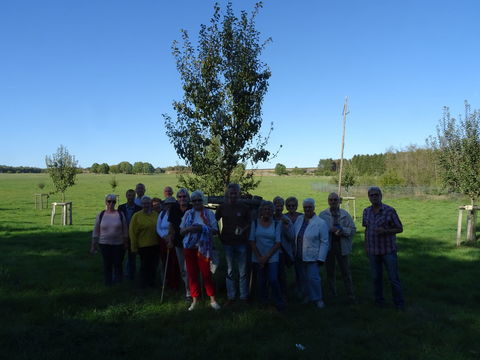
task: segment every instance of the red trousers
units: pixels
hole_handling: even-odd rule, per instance
[[[210,261],[205,257],[199,253],[197,249],[184,249],[184,253],[186,265],[188,276],[189,285],[191,296],[195,298],[200,296],[200,289],[199,272],[201,273],[205,288],[207,296],[214,296],[214,285],[211,271],[210,270]]]

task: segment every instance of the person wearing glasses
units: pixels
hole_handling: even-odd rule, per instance
[[[294,224],[296,220],[301,214],[301,213],[297,211],[298,207],[298,199],[295,197],[288,197],[285,202],[285,206],[287,211],[285,214],[290,220],[293,224]]]
[[[204,208],[204,196],[201,191],[197,190],[191,194],[191,200],[193,207],[185,213],[180,226],[180,234],[184,236],[183,241],[185,259],[189,282],[190,292],[193,299],[192,303],[188,309],[190,311],[194,310],[198,305],[198,298],[200,295],[199,271],[201,274],[206,292],[210,299],[210,306],[215,310],[219,310],[220,306],[215,299],[214,285],[210,265],[214,250],[213,243],[213,235],[218,234],[218,226],[214,214],[211,210]]]
[[[191,209],[189,192],[184,188],[182,188],[177,191],[177,202],[171,205],[168,217],[169,227],[169,236],[167,236],[167,248],[175,248],[181,277],[184,283],[185,289],[185,300],[191,302],[192,300],[189,287],[184,254],[183,251],[183,237],[180,233],[180,225],[187,210]]]
[[[116,198],[115,194],[108,194],[105,199],[106,209],[97,214],[94,228],[92,236],[91,248],[90,250],[92,254],[96,253],[99,246],[103,258],[104,280],[106,286],[110,286],[115,282],[121,282],[123,275],[122,266],[125,250],[128,246],[128,233],[127,220],[122,212],[115,210]]]
[[[129,234],[131,241],[132,252],[138,252],[140,259],[140,285],[143,289],[148,286],[153,287],[155,283],[156,274],[159,263],[160,255],[160,247],[159,238],[156,232],[156,228],[158,217],[158,213],[153,211],[151,198],[147,196],[143,196],[141,202],[142,210],[134,214],[131,221],[129,229]]]

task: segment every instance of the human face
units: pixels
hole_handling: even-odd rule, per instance
[[[203,199],[198,197],[196,197],[191,199],[193,207],[196,210],[201,210],[203,207]]]
[[[182,192],[177,195],[177,200],[180,206],[184,206],[188,203],[188,199],[186,194]]]
[[[296,211],[298,207],[298,205],[294,202],[288,202],[286,205],[287,210],[290,214],[294,214]]]
[[[233,188],[230,188],[228,192],[228,198],[230,203],[236,203],[237,199],[238,201],[239,194],[237,190]]]
[[[127,202],[131,204],[133,201],[134,203],[135,196],[135,192],[131,191],[129,192],[127,192],[126,195]]]
[[[314,216],[314,212],[315,208],[311,203],[307,203],[303,205],[304,214],[307,219],[309,219],[313,217]]]
[[[152,201],[152,210],[159,212],[161,211],[161,202],[157,201]]]
[[[273,210],[271,206],[264,206],[261,210],[261,217],[266,220],[272,218],[273,214]]]
[[[337,194],[333,194],[328,197],[328,203],[329,205],[331,210],[336,210],[339,208],[340,202],[339,196]]]
[[[375,190],[371,190],[368,192],[368,196],[370,201],[373,206],[377,206],[381,204],[382,196],[380,192],[378,190],[374,189]]]
[[[105,202],[107,209],[111,211],[115,209],[116,201],[116,200],[109,198],[105,200]]]
[[[151,200],[145,199],[143,199],[141,203],[142,205],[143,211],[146,213],[150,213],[152,210],[152,204]]]
[[[277,201],[274,203],[275,213],[280,214],[283,212],[284,207],[284,203],[280,201]]]
[[[138,186],[137,184],[135,191],[137,195],[137,197],[140,197],[144,196],[145,192],[145,190],[146,190],[144,185],[139,184]]]
[[[173,196],[173,190],[170,186],[166,186],[168,187],[165,187],[163,193],[165,198],[168,198]]]

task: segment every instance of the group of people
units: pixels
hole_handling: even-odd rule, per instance
[[[106,208],[97,215],[92,238],[91,251],[96,252],[99,246],[103,258],[104,278],[106,286],[122,281],[124,257],[126,253],[126,276],[133,281],[136,275],[136,253],[140,258],[140,287],[154,287],[161,258],[164,269],[164,285],[177,290],[183,282],[189,311],[196,309],[203,285],[211,308],[218,310],[220,306],[216,299],[212,273],[218,264],[219,249],[215,248],[214,236],[219,235],[226,262],[226,306],[238,301],[246,303],[251,297],[254,274],[257,286],[257,298],[261,304],[267,305],[271,302],[280,312],[285,308],[287,299],[287,268],[293,268],[295,275],[295,293],[305,303],[311,302],[320,309],[325,306],[321,285],[320,268],[325,263],[327,279],[327,290],[331,296],[336,296],[335,271],[338,264],[349,300],[355,303],[355,298],[349,262],[356,227],[349,213],[340,207],[341,199],[335,192],[328,195],[328,208],[316,215],[314,198],[307,198],[302,201],[303,213],[297,212],[298,200],[294,197],[286,198],[276,197],[271,201],[262,201],[257,209],[247,205],[240,197],[239,184],[228,184],[223,201],[214,212],[206,207],[204,194],[198,190],[190,193],[184,188],[177,191],[175,199],[172,187],[165,187],[163,200],[146,196],[144,184],[137,184],[136,188],[126,191],[126,202],[115,209],[117,198],[113,193],[105,197]],[[367,191],[371,205],[363,210],[363,224],[365,228],[365,250],[369,260],[372,274],[375,303],[381,307],[386,306],[383,294],[383,267],[385,266],[392,289],[393,302],[397,309],[404,309],[404,299],[397,266],[396,234],[403,231],[402,224],[394,208],[382,203],[382,193],[378,187],[372,187]]]

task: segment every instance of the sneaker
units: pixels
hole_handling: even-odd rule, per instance
[[[215,310],[220,310],[221,307],[220,306],[217,302],[212,302],[209,304],[211,305],[209,306]]]
[[[198,303],[199,302],[192,302],[192,303],[188,309],[188,311],[192,311],[197,307]]]
[[[325,306],[325,303],[321,300],[320,300],[316,302],[316,307],[321,309],[322,308],[326,307]]]

